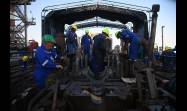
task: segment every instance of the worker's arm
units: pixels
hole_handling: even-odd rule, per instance
[[[89,35],[90,43],[91,46],[93,43],[92,39]]]
[[[53,57],[54,55],[54,59],[56,59],[58,55],[57,56],[57,52],[56,49],[52,49],[54,50],[53,54],[54,53]]]
[[[74,33],[74,40],[76,44],[77,49],[78,47],[77,35],[78,34]]]
[[[81,46],[83,46],[84,40],[84,36],[82,36],[81,41]]]
[[[56,66],[49,57],[48,59],[45,53],[46,52],[41,51],[37,51],[36,54],[36,58],[37,60],[43,67],[48,68],[56,68]]]

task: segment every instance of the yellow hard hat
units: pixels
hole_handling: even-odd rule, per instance
[[[28,61],[29,59],[29,57],[27,56],[23,56],[22,59],[22,61]]]
[[[89,29],[87,29],[86,28],[85,33],[89,33]]]
[[[115,34],[116,38],[119,39],[120,38],[119,35],[120,32],[118,30]]]
[[[71,25],[71,27],[76,30],[77,30],[77,26],[74,24]]]
[[[108,38],[109,36],[109,28],[108,27],[104,27],[102,31],[103,33],[107,34]]]

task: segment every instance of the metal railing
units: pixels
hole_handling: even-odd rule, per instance
[[[124,3],[112,1],[106,0],[97,0],[99,1],[91,0],[84,0],[82,1],[74,2],[70,3],[55,5],[48,6],[44,7],[41,13],[41,18],[43,21],[45,17],[49,12],[53,11],[66,9],[65,10],[67,11],[72,8],[83,7],[93,6],[95,5],[96,7],[104,5],[104,6],[109,7],[114,7],[124,9],[138,11],[143,12],[147,15],[148,31],[149,32],[151,31],[151,27],[152,17],[151,18],[152,13],[152,9],[148,7],[141,6],[135,5]],[[150,36],[150,33],[149,34]]]
[[[75,24],[76,24],[78,28],[83,28],[87,26],[91,27],[92,26],[110,26],[111,24],[111,27],[121,27],[119,28],[126,27],[123,25],[126,25],[118,21],[112,21],[105,19],[104,19],[100,17],[95,17],[93,18],[84,20],[84,21],[75,22]]]
[[[81,1],[69,3],[56,5],[48,6],[44,7],[42,11],[42,16],[45,16],[46,12],[49,13],[47,12],[58,10],[65,9],[67,10],[71,8],[82,7],[94,5],[98,6],[99,5],[103,5],[115,7],[120,8],[132,10],[138,11],[142,11],[148,13],[152,12],[151,11],[151,9],[150,8],[141,6],[135,5],[124,3],[112,1],[104,0],[97,1],[93,0],[83,0],[85,1]]]
[[[118,21],[113,21],[101,18],[102,17],[92,17],[94,18],[84,20],[84,21],[75,22],[75,24],[81,24],[91,22],[95,22],[96,21],[101,22],[114,23],[118,25],[124,25],[124,24]]]

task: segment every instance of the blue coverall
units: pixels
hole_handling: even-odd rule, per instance
[[[58,57],[56,48],[52,48],[51,51],[51,56],[52,54],[51,58],[54,62],[55,58],[56,60],[57,58]]]
[[[163,65],[165,69],[169,69],[170,71],[174,69],[176,69],[176,53],[173,51],[177,51],[174,49],[172,51],[166,52],[163,53]]]
[[[93,44],[92,55],[90,67],[91,71],[97,75],[98,73],[103,71],[105,69],[105,65],[106,65],[104,61],[104,59],[106,55],[105,40],[105,36],[102,34],[98,34],[100,35],[97,35],[93,38],[94,42]]]
[[[161,56],[159,52],[155,52],[154,55],[156,60],[159,61]]]
[[[92,40],[90,36],[87,34],[86,34],[82,37],[81,41],[81,45],[83,48],[83,50],[84,54],[88,56],[89,58],[90,56],[90,52],[91,54],[90,49],[90,45],[92,44]]]
[[[73,63],[74,62],[76,58],[75,58],[77,47],[78,49],[77,35],[75,32],[69,31],[68,31],[66,35],[67,39],[66,41],[67,49],[66,51],[68,56],[70,60],[70,63],[68,67],[69,70],[72,71]]]
[[[118,34],[122,35],[120,37],[122,38],[119,38],[125,41],[128,39],[130,39],[129,53],[128,57],[129,55],[129,59],[134,60],[136,60],[138,56],[138,51],[140,47],[140,41],[137,35],[132,32],[124,30],[123,30]]]
[[[38,88],[41,89],[45,87],[45,81],[50,73],[55,69],[56,69],[56,65],[54,64],[52,59],[51,58],[53,55],[51,51],[48,51],[42,44],[42,46],[37,48],[36,55],[36,62],[35,62],[36,64],[34,72],[34,79]]]
[[[75,32],[69,31],[68,30],[66,43],[67,45],[67,54],[76,54],[76,51],[78,47],[77,36],[77,34]]]

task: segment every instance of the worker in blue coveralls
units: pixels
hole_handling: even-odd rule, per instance
[[[81,40],[81,45],[83,53],[83,56],[84,60],[83,58],[84,62],[84,66],[88,65],[85,63],[88,63],[90,59],[89,59],[91,54],[92,40],[89,34],[89,30],[87,28],[85,31],[85,36],[84,34]]]
[[[63,67],[61,65],[55,64],[53,59],[54,55],[52,52],[53,46],[55,42],[54,37],[51,35],[44,35],[42,39],[42,43],[41,47],[38,47],[36,53],[36,63],[34,72],[33,77],[34,75],[34,79],[38,88],[41,89],[45,88],[45,82],[49,74],[55,69],[63,69]]]
[[[74,24],[70,26],[70,30],[67,32],[66,37],[66,46],[67,50],[66,48],[67,57],[69,58],[70,62],[69,66],[68,67],[69,70],[72,71],[73,63],[75,61],[76,57],[76,52],[78,48],[77,34],[75,33],[77,29],[77,26]]]
[[[143,41],[145,41],[144,38],[142,38],[138,37],[135,33],[131,32],[128,28],[125,28],[120,31],[116,32],[116,34],[115,34],[117,38],[117,39],[121,39],[123,41],[127,43],[130,43],[128,55],[129,70],[130,72],[128,73],[128,77],[131,78],[135,76],[133,71],[134,69],[134,63],[138,57],[138,54],[141,43],[143,44]]]
[[[162,57],[163,60],[162,61],[164,69],[167,69],[168,71],[172,71],[176,70],[176,47],[173,49],[166,50],[162,52],[162,55],[163,59]]]
[[[94,43],[93,41],[92,55],[90,67],[91,70],[94,74],[95,78],[98,78],[101,72],[104,71],[105,67],[106,64],[104,60],[106,55],[106,48],[105,41],[108,36],[109,38],[109,31],[108,27],[104,27],[101,34],[96,35],[93,39]]]
[[[140,39],[136,34],[132,32],[127,29],[123,29],[120,31],[116,32],[116,34],[115,34],[118,40],[120,38],[122,40],[130,43],[128,56],[129,58],[129,59],[133,60],[133,61],[137,59],[138,55],[138,51],[140,47]]]

